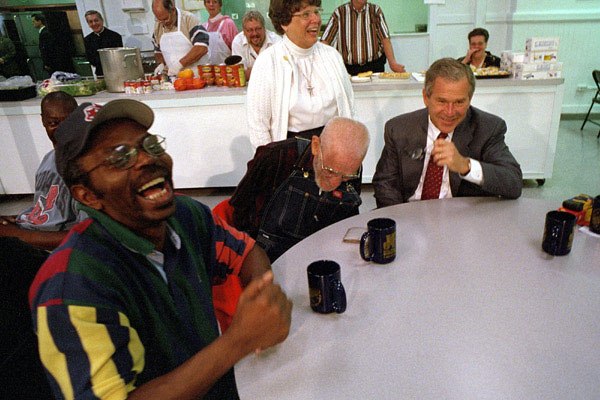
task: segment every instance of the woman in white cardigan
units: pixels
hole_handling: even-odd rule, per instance
[[[277,33],[284,34],[283,40],[261,52],[254,65],[247,95],[247,114],[249,133],[252,145],[256,147],[295,136],[309,137],[319,134],[326,123],[335,116],[354,118],[354,94],[341,56],[335,49],[318,41],[321,18],[320,0],[271,0],[269,14]]]

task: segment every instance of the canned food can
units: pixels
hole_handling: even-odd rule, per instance
[[[144,87],[143,82],[145,82],[141,80],[137,80],[134,84],[135,89],[135,93],[139,95],[142,94],[144,94]]]
[[[153,90],[160,90],[161,85],[161,81],[159,76],[154,76],[151,78],[151,82]]]
[[[233,87],[240,87],[245,86],[246,82],[243,64],[236,64],[234,65],[226,66],[227,85]]]
[[[212,65],[202,65],[198,66],[198,71],[199,77],[207,82],[207,85],[214,85],[216,84],[214,66]]]
[[[134,83],[135,82],[127,80],[129,81],[125,81],[124,84],[125,94],[130,95],[136,94],[135,93]]]
[[[226,66],[224,65],[215,65],[213,69],[214,70],[215,78],[215,82],[217,86],[227,86],[227,75]]]
[[[153,90],[151,81],[147,80],[143,82],[144,95],[145,94],[153,93],[152,92]]]

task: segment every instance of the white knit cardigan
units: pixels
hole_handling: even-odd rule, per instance
[[[298,79],[291,79],[297,77],[299,73],[296,65],[292,62],[293,58],[284,43],[285,39],[261,52],[255,62],[247,92],[247,119],[250,140],[254,148],[275,141],[286,139],[288,130],[289,103],[292,90],[298,90]],[[317,42],[314,46],[314,67],[329,72],[330,78],[327,83],[333,90],[337,102],[338,116],[350,118],[354,118],[354,93],[341,56],[333,47]]]

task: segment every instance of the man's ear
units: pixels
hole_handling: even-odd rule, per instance
[[[87,187],[81,184],[75,184],[70,187],[71,193],[74,198],[81,203],[97,210],[103,210],[103,205],[99,196],[96,195],[96,193]]]
[[[320,143],[320,139],[318,136],[314,135],[313,134],[311,141],[311,150],[313,157],[316,157],[319,151]]]

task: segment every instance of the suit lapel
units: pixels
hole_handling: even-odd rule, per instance
[[[469,146],[473,138],[474,126],[470,122],[472,115],[471,108],[469,108],[464,119],[456,128],[453,135],[452,141],[460,154],[466,157],[470,156],[470,150]],[[450,184],[453,197],[457,196],[459,187],[462,180],[457,173],[450,172]]]
[[[403,178],[405,182],[405,187],[407,195],[406,200],[414,193],[419,183],[422,172],[423,171],[424,159],[411,159],[409,155],[412,150],[425,148],[427,143],[428,115],[427,109],[425,108],[414,126],[414,132],[406,136],[407,145],[402,147],[406,153],[402,155],[402,159],[405,160],[403,167]]]

